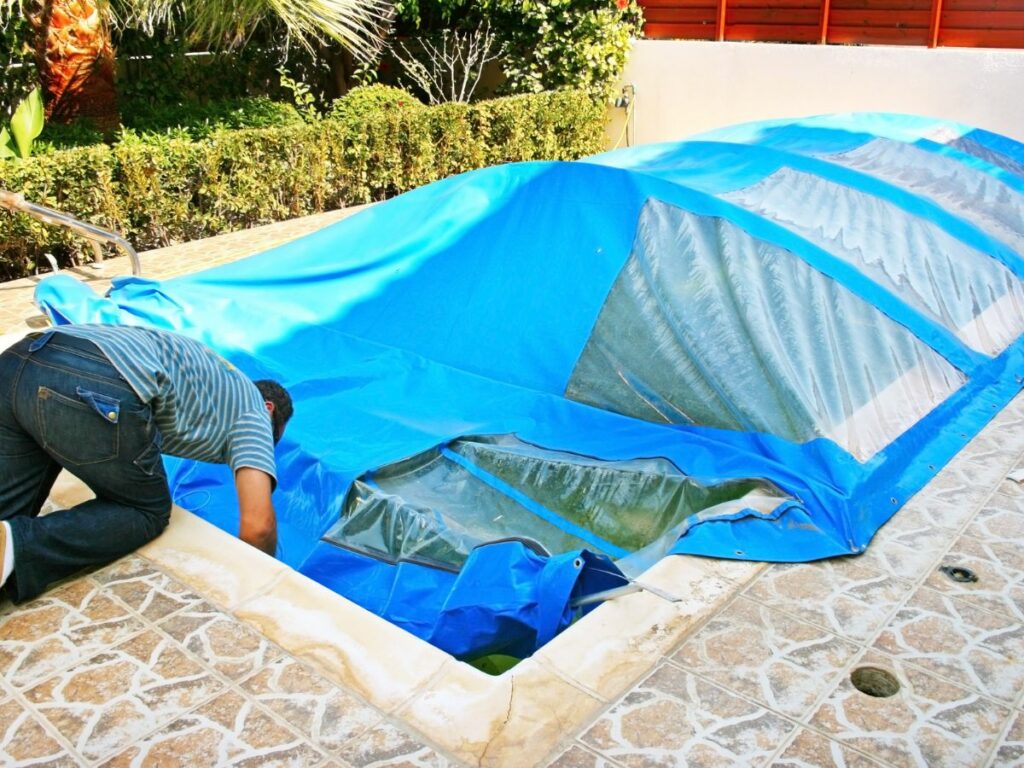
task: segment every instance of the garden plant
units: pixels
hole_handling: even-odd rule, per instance
[[[606,99],[623,65],[630,37],[638,33],[640,16],[635,0],[397,0],[314,0],[310,2],[131,0],[0,0],[0,66],[4,71],[0,99],[0,186],[105,228],[117,230],[141,250],[353,204],[383,199],[448,175],[494,163],[539,159],[574,159],[603,149]],[[13,278],[47,267],[46,252],[65,265],[91,256],[87,245],[66,232],[0,211],[0,277]]]

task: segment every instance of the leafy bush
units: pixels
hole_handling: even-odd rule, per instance
[[[75,148],[0,165],[0,187],[23,193],[26,198],[122,233],[139,251],[344,206],[378,200],[462,171],[502,162],[537,159],[574,159],[603,149],[604,109],[583,92],[563,91],[466,104],[391,109],[268,128],[216,132],[198,142],[166,135],[127,136],[117,144]],[[88,245],[64,230],[0,211],[0,274],[7,279],[29,274],[47,250],[66,265],[72,258],[88,258]]]
[[[624,67],[631,37],[639,36],[642,25],[642,13],[635,0],[491,0],[496,25],[503,31],[508,44],[503,67],[510,89],[516,92],[536,92],[566,87],[585,89],[597,98],[607,98]]]
[[[221,50],[211,53],[204,47],[195,48],[186,38],[187,21],[177,9],[173,9],[173,19],[145,31],[134,24],[115,25],[113,32],[119,62],[118,93],[122,112],[128,115],[138,111],[140,106],[204,101],[229,101],[255,95],[281,96],[277,88],[277,68],[283,55],[279,37],[275,39],[267,30],[261,28],[254,31],[249,44],[230,51]]]
[[[411,94],[401,88],[380,84],[373,84],[356,87],[340,98],[334,101],[328,114],[330,118],[345,120],[359,120],[378,112],[423,106],[421,102]]]
[[[584,89],[599,99],[606,98],[622,72],[631,37],[640,36],[643,13],[635,0],[398,0],[395,5],[399,33],[415,35],[438,28],[474,28],[484,22],[497,32],[504,49],[502,69],[506,78],[505,89],[518,94],[562,88]]]
[[[138,104],[134,112],[123,115],[124,123],[123,137],[143,137],[149,135],[162,135],[191,140],[204,139],[216,131],[246,128],[259,128],[294,124],[302,121],[294,106],[264,97],[247,97],[213,102],[157,105]],[[75,147],[94,145],[104,141],[103,134],[88,121],[77,121],[69,124],[47,123],[34,151],[39,154]]]
[[[38,140],[34,150],[36,154],[44,154],[63,149],[101,144],[104,142],[104,135],[90,120],[79,120],[68,124],[53,122],[46,123],[42,133]]]
[[[146,109],[136,109],[133,113],[124,115],[124,126],[139,134],[155,134],[164,133],[197,139],[205,138],[217,130],[248,128],[261,128],[294,124],[302,121],[294,105],[259,96],[204,103],[189,102],[176,104],[155,105]]]

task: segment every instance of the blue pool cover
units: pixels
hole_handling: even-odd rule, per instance
[[[689,141],[632,148],[580,161],[512,164],[466,173],[402,195],[294,242],[229,265],[161,282],[122,277],[102,299],[69,275],[52,276],[38,286],[36,300],[53,321],[140,324],[179,331],[209,344],[256,378],[279,378],[293,393],[296,414],[278,450],[279,557],[297,570],[462,659],[493,653],[528,655],[574,619],[576,598],[620,585],[669,552],[787,562],[859,554],[877,530],[1020,390],[1024,376],[1024,144],[964,125],[910,116],[865,114],[739,125]],[[229,532],[237,533],[237,509],[228,469],[165,457],[175,501]]]

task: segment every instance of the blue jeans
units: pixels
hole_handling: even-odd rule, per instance
[[[108,563],[158,536],[169,520],[171,500],[160,452],[161,436],[153,421],[150,407],[143,403],[98,348],[86,340],[50,331],[24,339],[0,355],[0,519],[10,523],[15,557],[15,570],[5,587],[19,604],[40,594],[50,584],[80,570]],[[78,477],[95,493],[96,499],[39,518],[40,510],[62,466]]]

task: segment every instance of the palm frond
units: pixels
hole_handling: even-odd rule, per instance
[[[232,47],[245,41],[263,18],[276,15],[284,25],[290,38],[306,46],[318,41],[333,40],[348,48],[355,56],[369,56],[383,45],[383,35],[388,23],[391,4],[385,0],[128,0],[135,8],[137,18],[144,26],[171,20],[177,10],[187,21],[190,34],[196,39],[215,47]],[[16,2],[16,0],[0,0],[0,2]]]

